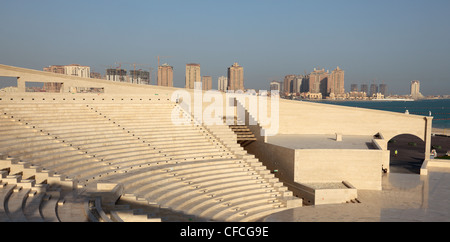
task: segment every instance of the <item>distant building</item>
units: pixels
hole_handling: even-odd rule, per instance
[[[304,80],[304,76],[300,75],[297,75],[294,80],[292,84],[292,89],[293,93],[300,93],[302,88],[302,84]]]
[[[235,63],[230,67],[228,69],[228,90],[234,90],[232,91],[240,90],[244,91],[244,72],[243,67],[238,64],[239,63]]]
[[[293,82],[296,77],[296,75],[292,75],[286,75],[283,82],[283,91],[286,93],[292,93],[294,88],[293,86]]]
[[[304,77],[300,75],[286,75],[284,79],[283,86],[283,91],[286,93],[299,93],[301,92],[301,88],[302,82]]]
[[[327,93],[329,97],[332,93],[336,96],[341,95],[345,93],[345,88],[344,84],[345,84],[344,78],[345,74],[344,70],[340,69],[338,65],[337,68],[331,72],[331,73],[327,80]]]
[[[370,93],[369,92],[368,85],[366,84],[361,84],[361,88],[360,91],[366,93],[366,95]]]
[[[212,89],[212,77],[210,76],[203,76],[202,79],[202,89],[206,91]]]
[[[185,87],[190,89],[194,89],[195,82],[201,82],[200,68],[200,64],[190,63],[191,64],[186,64],[185,84]]]
[[[384,99],[385,98],[384,95],[379,92],[373,95],[374,100],[375,99]]]
[[[91,72],[90,75],[91,78],[100,79],[102,79],[102,75],[99,73],[95,72]]]
[[[322,93],[306,93],[306,98],[309,99],[317,99],[319,100],[323,98]]]
[[[358,90],[358,84],[351,84],[351,86],[350,91],[353,92],[357,92]]]
[[[129,73],[130,82],[136,84],[142,84],[149,85],[150,83],[150,74],[148,71],[138,70],[130,70]]]
[[[379,91],[385,98],[387,95],[387,84],[383,84],[385,83],[379,85]]]
[[[45,82],[43,86],[43,90],[45,90],[48,92],[60,92],[62,85],[61,83],[49,82]],[[45,67],[43,69],[43,71],[45,71],[60,74],[66,74],[65,71],[65,69],[63,65],[51,65],[53,66]]]
[[[64,74],[74,76],[82,77],[86,78],[90,78],[91,73],[90,71],[90,67],[88,66],[82,66],[78,64],[73,64],[69,65],[52,65],[48,67],[44,67],[42,71],[46,71],[60,74]]]
[[[362,100],[367,99],[367,94],[365,92],[351,91],[349,94],[349,99],[353,99]]]
[[[66,74],[65,71],[65,69],[63,65],[51,65],[53,66],[45,67],[43,68],[43,72],[44,71],[60,74]]]
[[[51,72],[59,74],[63,74],[68,75],[89,78],[91,77],[90,67],[88,66],[83,66],[76,64],[72,64],[70,65],[54,65],[47,67],[43,67],[43,71]],[[42,89],[43,90],[47,92],[60,92],[61,90],[62,85],[61,83],[51,82],[45,82]]]
[[[88,66],[83,66],[76,64],[70,64],[72,65],[68,65],[64,66],[65,74],[68,75],[80,77],[86,78],[90,78],[90,67]]]
[[[371,84],[370,87],[370,97],[372,97],[378,93],[378,85],[376,84]]]
[[[228,78],[225,76],[220,76],[218,79],[218,90],[221,91],[225,92],[227,91],[228,83]]]
[[[421,97],[423,97],[421,93],[420,92],[420,81],[416,80],[412,81],[411,82],[411,90],[410,94],[413,99],[423,98]]]
[[[127,82],[127,71],[123,69],[117,69],[111,68],[106,70],[106,80],[114,81],[119,82]]]
[[[324,69],[319,70],[315,68],[314,67],[314,71],[309,75],[308,90],[309,88],[308,92],[313,93],[321,93],[322,97],[327,96],[327,89],[328,79],[330,76],[329,72]]]
[[[277,81],[274,81],[270,82],[270,91],[275,90],[279,92],[281,92],[281,83]]]
[[[164,65],[158,66],[157,85],[160,86],[164,86],[173,87],[173,67],[165,63]]]

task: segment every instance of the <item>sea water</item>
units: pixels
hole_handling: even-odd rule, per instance
[[[450,99],[423,99],[425,100],[405,101],[372,101],[374,100],[366,101],[333,101],[329,100],[319,101],[316,102],[331,104],[347,106],[364,108],[388,111],[403,113],[408,112],[412,114],[424,116],[433,116],[433,120],[432,125],[433,128],[450,129]]]

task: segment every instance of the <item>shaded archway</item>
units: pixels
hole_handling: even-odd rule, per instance
[[[420,174],[420,169],[425,158],[425,142],[417,136],[409,134],[402,134],[396,136],[389,140],[388,145],[388,150],[390,150],[390,172],[397,173],[407,173]],[[395,151],[397,151],[397,155],[395,155]]]

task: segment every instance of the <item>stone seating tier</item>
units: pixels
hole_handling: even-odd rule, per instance
[[[62,182],[77,181],[76,185],[70,187],[85,189],[104,179],[122,184],[127,193],[136,194],[145,206],[156,206],[165,211],[177,211],[183,215],[206,220],[229,221],[239,221],[247,218],[258,219],[257,214],[269,214],[268,210],[278,211],[286,206],[283,197],[290,195],[279,181],[253,156],[247,154],[236,142],[236,137],[231,130],[211,132],[206,126],[197,123],[175,104],[166,102],[107,104],[94,102],[85,104],[67,103],[59,105],[42,100],[40,104],[30,103],[8,104],[0,103],[0,122],[7,126],[0,128],[0,152],[9,152],[19,159],[27,162],[33,166],[41,166],[48,176],[47,182],[59,177]],[[109,220],[97,209],[96,200],[91,200],[83,206],[100,220]],[[169,118],[174,110],[179,112],[189,125],[178,126],[171,123]],[[35,177],[41,182],[46,179],[37,170]],[[193,208],[197,207],[207,209],[207,214]],[[200,205],[186,201],[198,201]],[[31,169],[27,174],[33,174]]]

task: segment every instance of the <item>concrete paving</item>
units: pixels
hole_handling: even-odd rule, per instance
[[[269,222],[450,222],[450,168],[430,168],[428,176],[421,176],[416,174],[396,173],[388,173],[383,176],[383,187],[382,191],[358,190],[358,199],[361,203],[331,204],[327,205],[306,206],[292,209],[270,215],[263,220]]]
[[[375,148],[372,142],[373,136],[355,135],[343,135],[342,141],[336,141],[336,135],[307,135],[303,134],[301,135],[297,134],[293,135],[289,134],[278,134],[280,135],[270,136],[266,138],[268,143],[293,149],[373,149]]]

